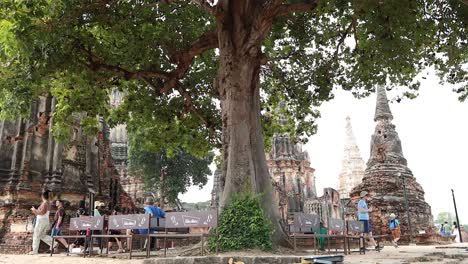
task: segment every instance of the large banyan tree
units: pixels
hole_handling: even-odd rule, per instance
[[[50,93],[57,98],[54,133],[59,139],[69,135],[73,114],[87,112],[87,117],[80,122],[88,133],[94,133],[98,124],[96,116],[106,117],[110,123],[126,122],[130,131],[138,128],[141,140],[152,151],[182,149],[201,157],[214,147],[222,147],[223,170],[221,182],[224,188],[221,205],[228,204],[233,193],[263,193],[262,208],[275,225],[274,241],[277,245],[286,240],[279,221],[279,213],[273,202],[271,182],[265,160],[265,147],[262,132],[271,133],[275,115],[267,115],[283,100],[287,100],[288,121],[297,141],[315,132],[314,120],[319,116],[317,105],[333,97],[333,88],[349,90],[358,96],[370,94],[377,84],[409,87],[407,95],[411,97],[418,88],[417,74],[434,68],[442,81],[459,84],[456,89],[462,100],[468,96],[466,80],[468,8],[464,0],[175,0],[1,0],[0,5],[0,103],[2,118],[25,113],[31,100],[45,93]],[[116,111],[110,111],[107,102],[110,89],[121,89],[125,94],[124,103]]]

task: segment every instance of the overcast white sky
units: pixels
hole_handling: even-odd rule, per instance
[[[454,212],[452,198],[450,189],[454,189],[457,201],[460,222],[468,225],[468,102],[460,103],[449,85],[440,85],[434,76],[428,76],[428,80],[422,80],[421,90],[417,99],[389,104],[394,117],[393,121],[402,143],[403,153],[408,162],[408,166],[425,191],[425,200],[431,205],[434,218],[440,212],[447,211]],[[354,133],[364,161],[369,159],[370,139],[375,127],[373,119],[375,108],[375,94],[360,100],[354,98],[351,93],[343,91],[336,91],[334,99],[322,105],[320,109],[322,116],[318,122],[318,133],[310,138],[304,149],[309,152],[312,167],[316,169],[315,173],[318,192],[321,196],[323,187],[332,187],[336,188],[342,161],[345,133],[345,117],[350,115]],[[191,202],[196,202],[209,200],[212,186],[212,176],[207,185],[201,190],[194,186],[187,193],[181,196],[182,201]],[[389,99],[398,95],[398,91],[391,91],[387,93]]]

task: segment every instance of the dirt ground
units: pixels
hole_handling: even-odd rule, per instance
[[[400,264],[423,263],[431,264],[440,263],[453,264],[464,263],[468,264],[468,252],[465,251],[468,247],[468,243],[462,244],[455,244],[443,246],[401,246],[397,249],[389,246],[384,248],[381,252],[370,251],[363,255],[355,254],[345,256],[345,264]],[[64,254],[58,254],[51,257],[47,254],[40,254],[35,256],[23,255],[0,255],[0,264],[8,263],[15,264],[78,264],[101,263],[105,264],[109,263],[116,264],[144,264],[144,258],[139,258],[130,260],[125,258],[129,256],[125,254],[112,254],[108,257],[101,257],[85,258],[77,256],[67,256]],[[258,256],[259,252],[245,252],[241,253],[236,253],[236,255],[254,255]],[[310,252],[305,255],[314,255]],[[223,253],[224,257],[229,253]]]

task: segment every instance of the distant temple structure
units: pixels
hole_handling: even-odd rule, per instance
[[[366,167],[365,163],[361,156],[352,128],[351,124],[350,117],[346,117],[346,135],[345,139],[344,152],[341,171],[339,177],[338,191],[340,195],[341,199],[349,198],[349,194],[352,188],[356,186],[361,183]]]
[[[27,252],[31,250],[32,230],[32,216],[30,208],[40,206],[40,195],[43,190],[51,191],[51,199],[61,199],[66,202],[67,210],[75,210],[81,200],[86,200],[92,194],[95,200],[104,201],[107,206],[132,203],[120,185],[120,179],[111,156],[109,136],[109,129],[105,122],[101,119],[99,132],[95,137],[86,136],[79,125],[80,117],[76,118],[71,132],[70,139],[67,143],[62,143],[55,140],[51,132],[54,121],[52,115],[55,110],[56,99],[49,95],[40,97],[31,103],[29,118],[18,117],[15,121],[0,120],[0,253]]]
[[[404,158],[400,140],[392,122],[393,116],[390,109],[384,87],[377,87],[377,99],[376,110],[374,120],[377,124],[371,139],[371,151],[364,177],[361,183],[351,191],[350,196],[353,202],[352,207],[348,210],[356,211],[355,206],[359,199],[359,193],[364,190],[370,192],[370,197],[368,204],[373,210],[370,215],[374,233],[379,234],[385,234],[389,233],[388,226],[389,215],[394,212],[400,220],[403,234],[409,235],[409,227],[407,219],[408,213],[411,220],[413,235],[424,233],[428,234],[432,232],[433,226],[433,217],[431,213],[431,207],[425,202],[423,189],[407,166],[407,160]],[[406,188],[409,212],[406,211],[404,189]],[[408,240],[407,235],[401,239]]]
[[[141,178],[129,176],[128,167],[128,136],[126,126],[126,124],[120,124],[110,129],[110,145],[112,156],[116,169],[117,170],[122,188],[135,203],[139,204],[143,204],[145,195],[145,191],[144,184]],[[115,89],[110,93],[110,103],[112,108],[116,108],[123,103],[123,93]]]
[[[317,197],[314,170],[310,165],[309,157],[307,152],[302,150],[302,145],[292,143],[288,134],[277,134],[273,135],[272,152],[267,154],[267,164],[274,188],[274,194],[275,200],[279,207],[280,214],[285,221],[288,217],[288,214],[296,212],[303,212],[306,201]]]

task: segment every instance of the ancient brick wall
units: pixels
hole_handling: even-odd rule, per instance
[[[110,142],[108,138],[108,129],[105,123],[101,121],[101,131],[97,137],[89,137],[84,134],[79,126],[79,118],[75,122],[69,142],[63,143],[55,141],[51,131],[53,124],[52,114],[55,108],[55,99],[49,96],[45,96],[32,103],[30,117],[8,121],[0,119],[0,252],[23,253],[29,250],[32,238],[31,233],[31,224],[32,216],[30,210],[31,206],[39,207],[40,201],[40,193],[44,190],[51,190],[51,201],[58,199],[65,200],[71,213],[77,210],[79,201],[83,200],[91,192],[95,193],[95,198],[114,205],[123,202],[131,205],[132,201],[120,186],[120,178],[118,172],[115,168],[110,151]]]

